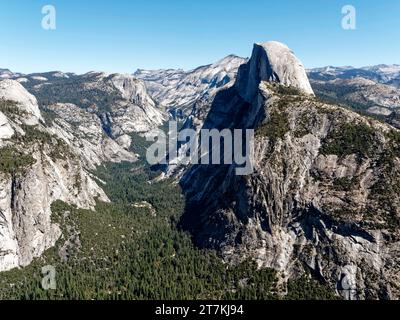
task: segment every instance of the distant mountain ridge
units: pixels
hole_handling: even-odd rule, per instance
[[[135,77],[145,81],[148,91],[159,104],[161,108],[166,108],[172,111],[179,110],[185,114],[189,114],[194,104],[198,100],[213,96],[218,90],[234,81],[239,66],[246,62],[246,59],[234,55],[230,55],[210,65],[202,66],[190,71],[176,70],[166,69],[168,70],[137,70],[134,74]]]
[[[361,112],[377,117],[394,126],[400,129],[400,65],[393,64],[393,65],[380,64],[380,65],[358,68],[351,67],[347,66],[343,67],[329,67],[309,69],[308,74],[312,85],[318,96],[328,101],[339,103]]]
[[[397,86],[399,85],[400,77],[400,65],[395,64],[389,65],[383,64],[363,67],[357,68],[349,66],[337,67],[329,66],[320,68],[308,69],[307,72],[310,79],[315,80],[323,80],[325,81],[337,79],[350,79],[358,77],[362,77],[366,79],[372,80],[383,84],[387,84]]]

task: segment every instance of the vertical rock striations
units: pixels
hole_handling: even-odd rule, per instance
[[[199,246],[217,248],[227,262],[236,263],[245,259],[253,259],[262,267],[272,267],[281,273],[281,289],[284,294],[286,280],[309,273],[347,299],[386,298],[399,298],[398,281],[400,274],[400,251],[396,249],[400,242],[398,227],[400,220],[400,133],[388,126],[337,106],[325,104],[315,99],[303,67],[287,46],[275,42],[255,45],[251,60],[240,68],[235,86],[216,94],[203,128],[256,128],[254,172],[247,176],[236,176],[234,165],[194,165],[186,172],[180,182],[187,198],[187,209],[181,221],[182,227],[190,231]]]
[[[94,208],[96,198],[103,201],[109,200],[102,190],[83,167],[80,159],[66,143],[53,134],[44,126],[41,114],[35,97],[29,94],[18,82],[11,80],[0,81],[0,133],[0,271],[8,270],[12,268],[29,264],[33,258],[38,257],[48,248],[54,245],[60,234],[59,226],[52,223],[50,206],[54,200],[62,200],[82,208]]]

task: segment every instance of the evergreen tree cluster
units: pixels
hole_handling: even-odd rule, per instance
[[[199,249],[194,246],[189,235],[178,229],[177,224],[184,207],[184,199],[178,185],[169,181],[148,183],[151,172],[140,164],[110,164],[100,168],[96,173],[101,178],[107,181],[105,189],[113,203],[98,202],[95,211],[78,209],[60,201],[52,204],[52,220],[60,225],[63,233],[55,247],[46,251],[44,255],[25,268],[0,273],[0,299],[100,299],[167,299],[279,299],[276,292],[277,278],[275,271],[268,269],[259,270],[254,262],[248,261],[236,266],[225,265],[214,251]],[[56,290],[44,290],[42,286],[42,266],[52,265],[56,271]],[[151,205],[155,213],[148,208],[135,206],[139,201],[146,201]],[[303,293],[292,294],[293,297],[311,296]],[[321,287],[322,292],[328,292],[325,288]],[[318,291],[318,297],[324,296]]]

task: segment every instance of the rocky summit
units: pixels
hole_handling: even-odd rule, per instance
[[[286,86],[297,88],[307,94],[314,94],[307,77],[306,72],[304,67],[291,50],[285,45],[279,42],[271,41],[272,42],[259,43],[255,44],[250,61],[240,69],[236,85],[242,96],[246,101],[252,99],[257,92],[258,85],[261,81],[274,82]]]
[[[399,195],[397,186],[400,176],[399,132],[391,127],[335,105],[325,103],[315,98],[303,67],[286,46],[275,43],[255,44],[251,60],[240,68],[235,86],[216,95],[204,124],[208,128],[252,128],[256,129],[254,173],[246,177],[236,176],[233,166],[215,166],[197,165],[189,169],[180,181],[187,199],[187,209],[181,220],[182,227],[190,231],[198,245],[219,250],[226,261],[236,264],[248,258],[256,260],[260,268],[271,267],[280,273],[281,290],[285,292],[288,279],[309,272],[345,298],[398,298],[399,254],[395,248],[399,245]],[[358,285],[349,288],[343,279]]]

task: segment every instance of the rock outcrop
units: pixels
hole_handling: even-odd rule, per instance
[[[236,165],[181,165],[167,167],[165,173],[179,178],[188,204],[179,225],[191,232],[198,246],[217,249],[227,263],[236,264],[247,259],[255,260],[260,268],[270,267],[279,272],[279,292],[285,295],[287,280],[305,275],[312,276],[346,299],[400,299],[399,281],[400,277],[400,132],[389,126],[333,104],[323,102],[315,97],[302,64],[287,46],[277,42],[256,43],[250,60],[229,56],[213,64],[187,72],[180,70],[137,71],[135,76],[92,72],[82,75],[58,72],[23,75],[0,69],[0,94],[0,271],[25,266],[55,244],[60,235],[60,227],[51,220],[51,203],[58,199],[82,208],[93,209],[97,200],[109,201],[90,171],[103,162],[135,161],[137,157],[130,152],[136,134],[144,134],[162,124],[168,117],[183,120],[183,128],[202,129],[255,129],[253,173],[245,176],[236,175]],[[315,83],[321,81],[328,85],[357,86],[364,89],[345,97],[372,101],[369,112],[387,116],[392,124],[400,123],[397,107],[397,86],[400,78],[398,66],[377,66],[359,69],[350,67],[326,68],[310,71]],[[146,203],[137,202],[134,207],[148,207]],[[181,156],[186,150],[184,143],[179,151]]]
[[[4,80],[0,82],[0,99],[7,101],[12,101],[16,102],[18,107],[20,111],[24,113],[23,121],[27,124],[34,125],[38,124],[41,117],[40,111],[35,97],[26,90],[24,88],[19,82],[12,80]]]
[[[235,86],[218,93],[213,101],[203,128],[256,128],[254,163],[254,172],[246,176],[236,176],[235,165],[193,165],[180,180],[187,199],[187,207],[180,226],[191,232],[196,243],[200,246],[218,249],[226,261],[234,264],[246,259],[253,259],[262,267],[272,267],[280,273],[281,291],[284,295],[286,280],[308,274],[328,285],[346,299],[387,298],[399,298],[398,281],[400,273],[399,231],[400,214],[399,209],[400,199],[398,186],[400,181],[400,133],[389,126],[364,117],[346,109],[318,101],[312,94],[303,68],[284,45],[274,43],[272,47],[285,48],[278,64],[274,62],[279,57],[274,57],[269,45],[255,45],[252,58],[240,71]]]
[[[390,85],[381,83],[362,77],[356,77],[349,79],[345,79],[337,78],[333,80],[311,80],[311,83],[317,96],[325,100],[337,103],[370,115],[377,116],[388,123],[396,126],[396,122],[392,120],[400,110],[400,89]],[[315,71],[313,77],[317,77]]]
[[[309,76],[311,80],[328,81],[338,79],[351,79],[359,77],[374,81],[374,82],[399,87],[400,71],[400,65],[386,65],[382,64],[382,65],[369,66],[360,68],[355,68],[350,66],[336,67],[330,66],[321,68],[317,68],[311,69],[307,71]]]
[[[138,70],[135,74],[135,76],[145,81],[148,91],[157,102],[161,108],[165,109],[170,113],[170,118],[177,121],[181,121],[181,130],[188,129],[193,129],[198,132],[203,125],[205,119],[210,110],[211,103],[218,92],[233,86],[236,80],[236,77],[239,67],[248,60],[234,55],[230,55],[212,64],[200,67],[190,71],[176,70]],[[178,151],[178,155],[169,156],[171,161],[176,164],[165,165],[158,168],[163,171],[162,178],[171,177],[177,178],[181,176],[189,164],[182,162],[188,146],[184,143],[179,145]]]
[[[61,200],[82,208],[94,208],[96,199],[108,201],[107,197],[84,167],[80,158],[66,142],[60,139],[44,126],[41,114],[35,97],[29,94],[18,82],[10,80],[0,81],[0,133],[0,272],[29,264],[33,258],[38,257],[48,248],[54,245],[60,234],[59,226],[51,221],[51,204],[56,200]]]
[[[14,131],[9,122],[7,117],[1,112],[0,113],[0,139],[7,139],[11,138],[14,134]]]
[[[134,75],[140,79],[144,80],[149,91],[153,98],[159,103],[160,107],[166,109],[175,117],[180,117],[190,115],[195,107],[198,100],[212,99],[220,89],[230,86],[234,83],[239,66],[246,62],[246,59],[234,55],[230,55],[212,64],[200,67],[190,71],[176,70],[137,70]]]
[[[129,75],[111,74],[92,72],[81,76],[56,72],[43,74],[27,75],[26,81],[6,80],[0,81],[0,271],[27,265],[36,257],[40,256],[46,249],[54,245],[60,235],[59,226],[51,221],[51,204],[58,199],[85,209],[93,209],[97,199],[101,201],[110,201],[89,171],[105,162],[137,161],[137,156],[130,151],[133,140],[132,134],[146,132],[162,124],[165,117],[157,108],[154,101],[147,93],[144,83]],[[40,102],[24,88],[22,84],[38,96]]]
[[[53,117],[52,121],[50,121],[48,130],[61,139],[73,150],[75,154],[79,155],[83,163],[85,168],[93,170],[104,162],[120,162],[124,161],[133,162],[137,160],[136,156],[127,150],[130,146],[130,139],[124,149],[124,143],[118,143],[105,134],[99,117],[92,113],[86,111],[72,104],[65,104],[59,103],[45,107],[46,111],[52,113]]]
[[[310,84],[304,67],[291,50],[285,45],[279,42],[271,41],[272,42],[260,43],[255,44],[250,61],[239,69],[238,75],[236,83],[237,88],[241,95],[246,100],[252,100],[258,89],[258,84],[262,81],[275,82],[285,86],[290,86],[298,89],[307,94],[313,95],[313,91]]]
[[[74,105],[87,112],[94,114],[100,119],[103,130],[108,136],[117,142],[121,142],[121,146],[127,150],[130,146],[132,133],[144,133],[161,125],[167,116],[158,108],[153,100],[147,92],[146,88],[143,82],[130,75],[114,74],[109,74],[101,72],[90,72],[84,75],[62,74],[64,76],[57,76],[53,73],[48,74],[44,74],[49,80],[45,82],[36,81],[30,77],[28,82],[22,84],[39,99],[40,107],[44,108],[61,103],[69,103]]]

